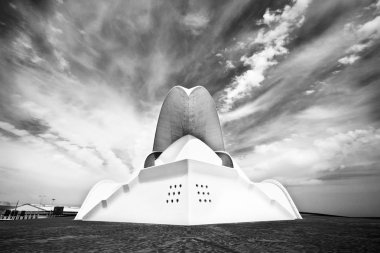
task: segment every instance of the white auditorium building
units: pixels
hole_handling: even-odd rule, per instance
[[[147,156],[143,169],[128,181],[123,183],[107,180],[101,181],[92,187],[76,216],[75,220],[94,221],[147,223],[185,225],[283,220],[301,219],[299,212],[285,188],[277,181],[271,179],[256,183],[249,179],[225,150],[222,132],[218,116],[213,99],[206,89],[199,86],[191,89],[175,86],[168,94],[163,103],[157,125],[152,153]]]

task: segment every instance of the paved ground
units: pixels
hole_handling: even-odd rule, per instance
[[[196,251],[209,252],[380,252],[380,219],[367,219],[332,217],[309,215],[303,215],[304,220],[231,224],[194,226],[190,227],[180,226],[92,222],[73,221],[72,218],[58,218],[39,220],[11,221],[0,221],[0,252],[38,252],[42,251],[51,252],[57,251],[72,252],[166,252],[170,251],[179,252],[192,252]]]

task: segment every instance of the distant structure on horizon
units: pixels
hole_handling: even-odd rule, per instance
[[[148,223],[187,225],[283,220],[302,219],[294,203],[286,190],[278,181],[268,180],[258,183],[254,183],[249,179],[225,150],[222,132],[218,116],[213,99],[206,89],[200,86],[190,89],[177,86],[170,90],[163,103],[157,125],[152,153],[147,156],[142,170],[127,182],[120,183],[109,180],[100,181],[91,189],[77,215],[77,220]]]

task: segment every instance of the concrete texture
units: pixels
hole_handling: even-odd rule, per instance
[[[219,120],[214,101],[212,97],[204,87],[198,86],[190,90],[180,86],[176,86],[171,89],[165,99],[161,108],[156,130],[153,148],[153,151],[158,151],[162,152],[174,142],[185,135],[191,135],[199,139],[208,145],[212,149],[215,151],[225,151],[224,146],[223,137]]]
[[[230,224],[191,226],[193,227],[181,226],[123,223],[90,222],[74,221],[70,218],[62,218],[5,222],[0,222],[0,252],[7,252],[112,252],[264,252],[380,252],[380,219],[349,218],[309,215],[303,214],[304,220]]]

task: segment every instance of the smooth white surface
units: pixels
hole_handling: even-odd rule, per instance
[[[190,96],[190,95],[194,89],[199,88],[197,87],[202,87],[200,86],[196,86],[192,88],[189,89],[181,86],[177,86],[180,88],[185,91],[188,96]]]
[[[190,135],[186,135],[176,141],[165,150],[155,162],[156,165],[160,165],[186,159],[191,159],[200,161],[216,165],[222,165],[222,161],[216,153],[204,143],[200,140]]]
[[[120,184],[111,180],[102,180],[93,186],[83,203],[76,216],[76,219],[82,219],[84,215],[90,211],[98,202],[104,199],[107,199],[114,191],[120,187]]]
[[[286,190],[279,182],[272,180],[256,183],[251,182],[238,167],[232,168],[221,166],[215,157],[201,161],[203,156],[212,157],[213,152],[202,142],[191,136],[185,136],[173,144],[162,154],[165,164],[142,169],[131,181],[124,183],[118,183],[110,181],[102,181],[95,185],[84,202],[75,220],[107,221],[188,225],[277,220],[288,220],[302,218]]]

